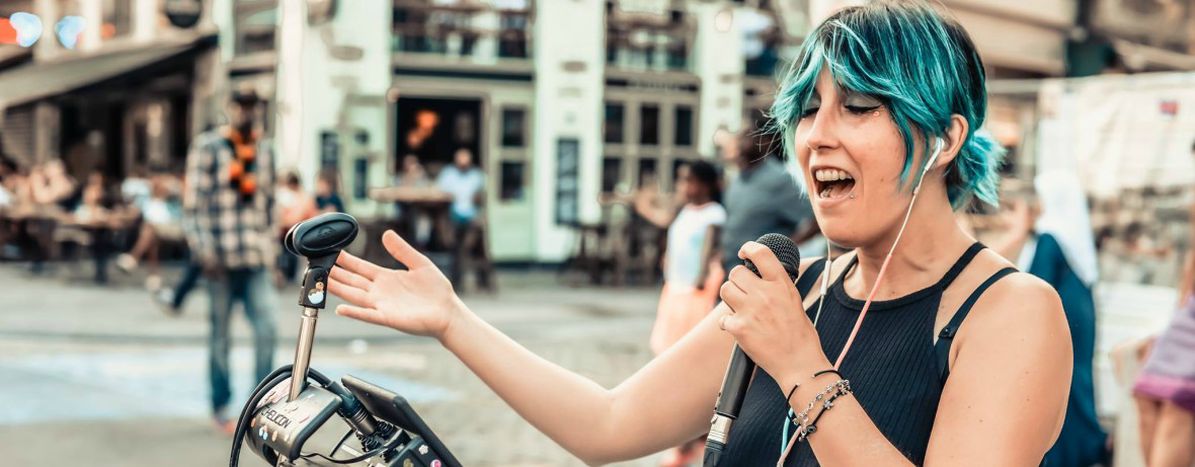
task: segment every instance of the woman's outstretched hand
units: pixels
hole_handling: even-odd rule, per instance
[[[385,268],[354,256],[346,252],[342,252],[330,274],[329,291],[349,303],[336,307],[337,314],[362,321],[392,328],[406,333],[442,339],[457,318],[468,311],[455,293],[451,284],[427,257],[420,253],[393,231],[385,231],[381,242],[392,257],[407,266],[409,270],[398,270]]]

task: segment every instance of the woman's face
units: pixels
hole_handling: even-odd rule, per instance
[[[796,126],[794,150],[801,168],[818,223],[824,234],[835,243],[850,248],[868,245],[879,240],[900,221],[911,197],[910,190],[899,181],[906,154],[903,139],[888,109],[876,98],[839,89],[833,81],[829,72],[823,69],[816,84],[814,93],[802,109]],[[915,149],[923,144],[919,141],[914,141]]]

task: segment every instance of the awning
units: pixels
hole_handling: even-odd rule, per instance
[[[216,36],[206,35],[200,38],[179,42],[159,43],[146,46],[99,54],[66,57],[49,61],[35,62],[0,72],[0,108],[10,107],[69,92],[131,74],[146,71],[155,65],[203,48],[214,45]]]
[[[1112,46],[1121,57],[1127,68],[1133,71],[1188,71],[1195,70],[1195,56],[1173,51],[1141,44],[1136,44],[1122,39],[1113,39]]]

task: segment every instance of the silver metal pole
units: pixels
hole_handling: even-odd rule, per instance
[[[300,332],[294,360],[290,391],[288,400],[292,401],[298,398],[304,387],[311,356],[318,314],[318,308],[305,307],[303,311]]]

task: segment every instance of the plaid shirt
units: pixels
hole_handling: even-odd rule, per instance
[[[275,251],[270,217],[274,187],[273,156],[268,141],[259,140],[254,173],[257,180],[257,189],[250,199],[243,198],[232,184],[228,176],[234,156],[231,143],[218,132],[205,132],[197,137],[187,157],[186,188],[184,195],[184,224],[188,241],[197,260],[216,263],[223,269],[258,268],[268,266]]]

